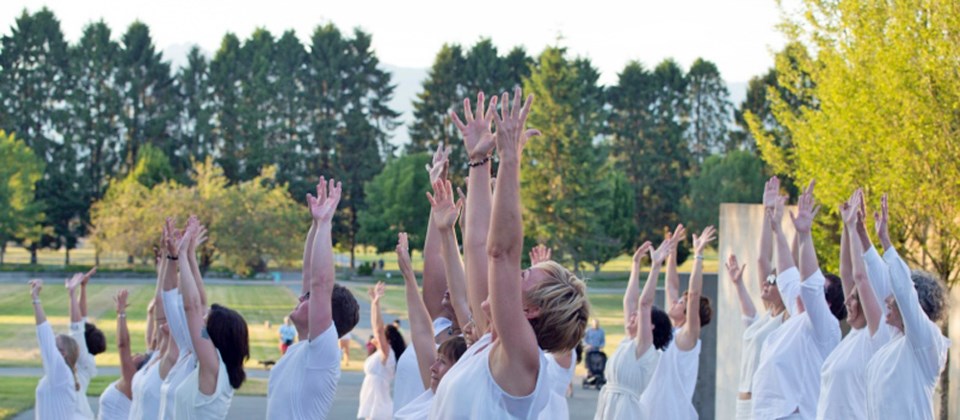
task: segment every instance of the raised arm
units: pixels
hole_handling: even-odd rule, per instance
[[[679,277],[677,267],[677,247],[680,240],[686,235],[682,224],[677,227],[677,232],[667,234],[667,239],[672,245],[666,263],[665,294],[666,302],[665,306],[668,307],[678,301],[680,297],[679,288]],[[679,235],[681,239],[671,240],[674,237]]]
[[[441,246],[438,250],[444,265],[444,275],[446,279],[446,287],[449,291],[451,304],[454,310],[458,325],[464,326],[472,319],[472,315],[468,296],[465,273],[459,250],[454,226],[463,204],[463,201],[453,202],[453,192],[451,182],[440,180],[432,185],[433,194],[427,193],[427,197],[431,204],[431,224],[437,228]],[[424,288],[428,287],[425,279]]]
[[[816,339],[822,342],[833,337],[839,337],[840,333],[836,317],[831,313],[830,308],[826,301],[824,288],[826,279],[819,268],[813,244],[813,240],[811,232],[813,221],[820,207],[815,204],[813,193],[815,181],[811,181],[799,199],[797,213],[793,220],[801,244],[800,253],[800,272],[801,280],[800,295],[804,308],[810,319]]]
[[[523,249],[523,232],[520,196],[520,165],[523,147],[528,137],[524,134],[526,119],[533,101],[532,95],[520,106],[521,91],[516,87],[512,107],[509,103],[509,95],[504,92],[500,115],[495,114],[497,151],[499,156],[498,185],[495,189],[487,249],[488,256],[489,302],[493,325],[501,344],[493,357],[501,361],[491,367],[495,379],[513,378],[516,389],[528,389],[534,385],[539,367],[539,347],[533,328],[528,322],[518,322],[526,319],[523,306],[522,289],[521,257]],[[468,215],[468,235],[475,231],[473,215]],[[470,197],[478,195],[476,191],[470,191]],[[471,182],[475,182],[474,175],[471,173]],[[467,262],[472,260],[468,255]]]
[[[165,241],[167,252],[167,256],[164,262],[165,266],[162,297],[162,301],[171,337],[175,343],[179,354],[186,354],[194,350],[184,309],[184,299],[182,295],[182,288],[188,279],[192,282],[192,276],[187,277],[184,273],[178,273],[178,267],[180,251],[177,246],[182,240],[184,232],[177,229],[172,218],[166,218]]]
[[[31,296],[34,309],[37,335],[43,367],[45,375],[51,376],[50,380],[58,380],[58,375],[62,375],[66,370],[57,368],[64,360],[56,344],[56,338],[50,325],[47,321],[40,299],[40,294],[43,284],[42,280],[38,279],[34,279],[29,282],[31,289]]]
[[[853,207],[857,193],[855,192],[848,201],[841,204],[840,211],[844,224],[841,234],[840,259],[840,275],[842,288],[845,298],[852,293],[854,286],[853,255],[856,255],[860,259],[858,254],[851,254],[852,247],[850,242],[855,238],[851,236],[851,230],[847,229],[847,223],[855,223],[856,215],[859,207]],[[848,222],[848,216],[854,218]]]
[[[327,181],[322,176],[317,186],[317,197],[308,196],[308,201],[313,219],[317,226],[313,246],[313,253],[311,258],[310,291],[308,314],[309,320],[309,340],[313,340],[329,328],[333,322],[331,303],[335,280],[335,271],[333,258],[332,237],[332,220],[341,197],[342,184],[331,179]]]
[[[83,319],[78,303],[76,294],[76,290],[80,285],[83,279],[83,274],[77,274],[74,275],[65,281],[65,287],[67,288],[69,301],[70,319],[71,324],[82,323]]]
[[[184,312],[191,341],[199,366],[199,391],[204,395],[211,395],[216,391],[220,361],[216,348],[207,333],[205,322],[206,308],[201,304],[200,293],[192,273],[187,255],[189,251],[189,244],[199,232],[197,224],[189,224],[178,244],[178,266],[181,278],[180,291],[182,295]],[[219,378],[219,380],[227,380],[227,378]]]
[[[703,253],[707,244],[713,241],[716,232],[713,226],[709,226],[699,235],[693,234],[694,263],[689,282],[686,301],[686,320],[675,341],[679,350],[686,351],[693,349],[700,337],[701,324],[700,313],[700,300],[702,293],[702,277]]]
[[[773,231],[765,226],[761,229],[757,265],[757,280],[761,290],[767,278],[773,271],[772,266],[774,246],[773,241]],[[778,208],[782,211],[781,198],[779,191],[780,187],[780,181],[775,175],[766,182],[762,200],[765,211],[772,211],[776,220],[781,220],[776,217]]]
[[[436,352],[433,327],[428,311],[418,292],[418,287],[409,254],[409,247],[406,233],[400,232],[396,249],[399,266],[405,282],[405,294],[408,311],[408,316],[410,324],[411,338],[414,347],[421,379],[425,389],[430,388],[431,380],[430,368],[436,359]]]
[[[673,238],[664,240],[656,250],[650,249],[650,254],[651,266],[644,286],[639,298],[637,319],[636,352],[635,356],[638,358],[644,354],[653,344],[653,335],[651,314],[655,299],[657,283],[663,261],[665,260],[669,253],[669,249],[672,245],[671,242]]]
[[[128,398],[132,398],[132,379],[137,370],[137,368],[132,356],[131,346],[131,342],[127,326],[126,315],[128,292],[126,289],[120,289],[114,298],[116,306],[117,318],[117,345],[121,367],[121,378],[118,384],[118,389]]]
[[[811,232],[813,221],[821,206],[816,205],[814,195],[815,180],[811,180],[807,187],[799,197],[797,215],[792,217],[799,240],[800,246],[800,250],[799,267],[801,278],[805,280],[819,270],[819,265],[815,251]]]
[[[381,308],[380,300],[385,293],[385,284],[381,281],[374,286],[368,289],[368,295],[371,299],[371,323],[373,331],[378,343],[378,351],[381,357],[381,363],[385,364],[389,356],[391,348],[386,335]]]
[[[543,262],[551,260],[552,253],[552,249],[542,244],[538,244],[538,245],[532,248],[529,253],[530,263],[531,267]]]
[[[86,293],[86,287],[91,277],[95,274],[97,270],[97,266],[93,266],[88,272],[84,273],[80,285],[79,308],[81,317],[84,321],[88,315]]]
[[[639,303],[640,290],[639,283],[639,278],[642,259],[649,254],[652,248],[651,242],[646,241],[636,250],[633,256],[630,275],[623,299],[623,323],[626,334],[630,334],[628,326],[630,322],[630,317],[637,312]]]
[[[463,243],[468,297],[473,318],[474,328],[482,332],[487,330],[489,321],[480,305],[488,298],[488,233],[491,222],[492,196],[490,192],[490,174],[491,168],[490,157],[495,145],[491,125],[497,102],[497,96],[492,97],[486,110],[484,110],[484,94],[479,92],[476,113],[473,112],[469,99],[464,100],[465,125],[455,112],[450,112],[454,122],[461,132],[469,160],[468,193],[465,212],[466,226]]]
[[[447,281],[444,277],[445,268],[441,254],[440,232],[439,227],[435,225],[434,220],[429,217],[423,252],[423,278],[422,297],[430,315],[431,319],[439,317],[443,312],[442,300],[447,286]],[[447,179],[448,166],[448,157],[452,149],[451,147],[444,148],[441,142],[433,155],[432,163],[426,167],[430,177],[431,186],[438,181]]]
[[[866,319],[871,336],[875,334],[881,323],[883,315],[880,301],[876,295],[863,258],[862,242],[857,239],[856,226],[861,218],[859,201],[863,199],[861,189],[856,191],[848,209],[844,209],[842,216],[846,233],[850,239],[848,245],[851,249],[847,251],[851,257],[851,273],[859,298],[860,306]],[[849,292],[845,289],[845,296],[850,296]]]
[[[799,308],[797,302],[800,292],[800,274],[797,268],[781,224],[780,220],[775,219],[775,212],[771,211],[766,212],[768,226],[772,230],[776,248],[778,270],[777,277],[777,286],[782,298],[784,305],[790,316],[795,316],[799,314]]]
[[[197,233],[189,244],[188,257],[188,261],[192,275],[197,283],[201,304],[202,306],[207,307],[207,299],[201,275],[196,257],[198,247],[207,240],[207,230],[205,226],[203,226],[195,216],[191,216],[188,223],[198,224]]]
[[[318,226],[318,223],[311,218],[311,224],[306,237],[304,245],[302,268],[301,296],[306,296],[310,289],[312,270],[312,263],[311,265],[315,237]],[[309,196],[307,199],[308,203],[311,202]],[[306,339],[305,337],[301,337],[301,339]]]
[[[756,309],[752,299],[743,282],[743,275],[746,265],[740,265],[735,254],[730,254],[725,266],[731,281],[736,289],[742,316],[745,320],[749,320],[748,325],[756,319]],[[763,228],[765,231],[770,229]]]

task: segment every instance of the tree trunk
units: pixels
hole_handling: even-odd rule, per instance
[[[95,252],[95,266],[99,266],[100,264],[100,252],[101,251],[97,250]]]
[[[30,246],[30,264],[32,265],[36,265],[38,264],[37,253],[37,246],[38,245],[34,244]]]
[[[70,248],[65,246],[65,261],[64,263],[65,267],[70,265]]]
[[[0,265],[4,265],[4,258],[6,245],[6,241],[4,241],[6,240],[0,241]]]
[[[945,366],[940,377],[940,382],[939,386],[941,394],[940,395],[940,420],[948,420],[950,399],[949,398],[950,374],[950,369],[951,359],[948,351]],[[943,323],[941,331],[945,336],[949,337],[949,316],[947,316]]]
[[[129,265],[133,265],[134,263],[134,256],[132,255],[128,255],[127,260],[127,264]]]

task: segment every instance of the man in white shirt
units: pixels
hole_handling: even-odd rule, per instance
[[[316,197],[308,194],[308,202],[313,220],[305,243],[303,266],[303,292],[296,307],[290,314],[290,318],[299,333],[300,341],[289,348],[287,352],[272,369],[268,384],[267,419],[325,419],[332,404],[340,374],[340,354],[338,339],[352,330],[359,320],[359,305],[349,289],[335,284],[335,276],[332,246],[332,219],[341,195],[341,185],[332,180],[328,182],[321,176]]]
[[[833,276],[829,279],[821,273],[813,245],[811,231],[813,219],[819,208],[815,206],[813,195],[814,182],[812,180],[799,199],[797,215],[793,218],[800,244],[799,269],[793,260],[787,240],[780,226],[780,221],[773,218],[775,211],[767,210],[767,218],[776,240],[778,270],[777,285],[791,317],[767,338],[753,380],[753,412],[755,420],[796,419],[815,419],[820,386],[820,374],[823,361],[840,342],[841,334],[838,320],[845,317],[842,287],[838,278]]]

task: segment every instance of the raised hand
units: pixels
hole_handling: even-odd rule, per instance
[[[455,124],[462,134],[466,151],[471,162],[478,162],[490,156],[495,145],[494,137],[490,127],[494,117],[497,101],[497,96],[491,98],[486,110],[484,110],[484,92],[479,92],[477,98],[477,108],[475,114],[472,109],[469,98],[464,100],[464,111],[466,124],[460,119],[456,112],[450,112]]]
[[[178,255],[178,249],[177,245],[181,238],[182,234],[175,226],[173,218],[167,216],[163,229],[163,243],[167,255],[172,257]]]
[[[398,235],[398,242],[396,248],[396,253],[398,258],[398,262],[401,272],[408,274],[413,274],[413,269],[409,251],[408,236],[406,232],[400,232]]]
[[[198,234],[199,226],[197,223],[188,223],[183,233],[177,242],[177,251],[176,255],[184,254],[185,255],[189,252],[191,245],[194,240],[195,236]]]
[[[328,182],[322,175],[316,188],[317,196],[307,193],[307,200],[313,220],[319,223],[323,223],[331,221],[341,197],[342,187],[341,182],[336,182],[331,178]]]
[[[521,105],[520,100],[522,93],[520,87],[515,87],[512,107],[509,102],[509,95],[506,91],[502,94],[500,114],[494,113],[494,119],[497,129],[495,138],[497,149],[501,159],[506,157],[517,158],[521,155],[526,142],[530,137],[540,135],[540,131],[533,129],[526,129],[526,120],[535,97],[531,93]]]
[[[128,300],[127,302],[128,296],[128,291],[125,289],[120,289],[114,297],[114,301],[116,306],[116,312],[119,314],[124,313],[129,305]]]
[[[440,229],[452,229],[456,221],[464,202],[461,199],[454,203],[453,198],[453,189],[450,181],[442,180],[432,184],[433,194],[429,192],[426,193],[428,199],[431,204],[432,208],[431,216]]]
[[[84,274],[82,273],[76,273],[69,278],[65,280],[65,288],[67,288],[70,293],[73,293],[76,288],[82,283]]]
[[[542,262],[549,261],[552,255],[552,249],[542,244],[539,244],[531,249],[529,253],[530,260],[532,265],[536,265]]]
[[[791,214],[795,228],[798,232],[809,233],[811,230],[814,218],[820,209],[820,205],[816,205],[813,193],[815,185],[815,180],[811,180],[807,187],[799,197],[797,214],[795,216]]]
[[[861,208],[862,193],[862,189],[857,189],[848,200],[840,205],[840,214],[845,225],[852,226],[857,222],[859,212]]]
[[[735,254],[731,254],[728,258],[725,266],[731,280],[735,284],[739,284],[741,283],[746,264],[742,265],[743,266],[739,265],[737,258]]]
[[[649,253],[651,264],[660,265],[667,257],[670,253],[670,250],[672,246],[672,239],[666,239],[655,249],[649,246]]]
[[[98,267],[94,266],[87,272],[83,274],[83,277],[80,285],[85,287],[88,283],[90,279],[97,272],[97,268]]]
[[[383,281],[379,281],[376,285],[368,288],[368,295],[371,299],[372,303],[376,303],[384,296],[385,292],[385,285]]]
[[[646,241],[639,246],[633,255],[633,263],[637,265],[641,263],[642,258],[648,255],[652,248],[652,244],[650,241]]]
[[[702,255],[707,244],[713,241],[715,238],[716,229],[712,226],[707,226],[702,232],[699,236],[697,234],[693,234],[693,244],[694,250],[696,255]]]
[[[673,233],[668,233],[666,237],[670,242],[670,253],[676,252],[678,244],[684,240],[685,240],[685,228],[682,224],[678,224]]]
[[[448,158],[452,150],[452,146],[443,147],[443,142],[441,141],[438,145],[437,149],[433,154],[432,162],[426,165],[425,167],[430,177],[431,185],[441,179],[447,179],[449,164]]]
[[[780,182],[779,177],[773,176],[766,182],[763,195],[763,204],[765,208],[773,208],[780,196]]]
[[[889,220],[888,197],[886,193],[881,198],[881,212],[874,212],[875,225],[876,233],[881,241],[884,250],[888,249],[892,243],[889,234]]]
[[[38,299],[44,282],[40,279],[33,279],[28,282],[31,288],[31,295],[34,300]]]
[[[788,197],[783,195],[779,195],[775,201],[773,208],[773,216],[778,222],[782,220],[786,205]]]

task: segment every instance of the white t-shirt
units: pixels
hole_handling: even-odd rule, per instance
[[[910,276],[910,271],[892,246],[883,254],[890,271],[890,284],[903,320],[905,334],[897,331],[889,343],[877,351],[867,366],[867,417],[873,419],[933,419],[934,408],[933,399],[935,387],[946,362],[947,352],[951,344],[950,340],[943,336],[937,325],[928,318],[920,306],[917,293]]]
[[[130,414],[131,400],[116,387],[119,380],[110,384],[101,395],[99,399],[99,403],[98,420],[127,420]]]
[[[268,382],[267,401],[267,419],[325,419],[332,404],[341,372],[340,365],[340,353],[335,325],[331,323],[329,328],[311,341],[300,341],[289,347],[286,353],[271,370]]]
[[[36,326],[38,341],[43,365],[44,375],[38,383],[35,394],[35,419],[85,419],[77,411],[79,394],[76,390],[76,384],[73,373],[56,346],[56,338],[48,321]]]
[[[76,364],[76,373],[80,388],[79,394],[83,397],[78,399],[77,404],[78,414],[84,418],[93,419],[94,415],[86,396],[91,379],[96,376],[97,372],[94,356],[90,354],[86,344],[85,331],[86,318],[79,322],[70,323],[70,335],[76,342],[78,346],[78,358]]]
[[[199,366],[192,371],[176,390],[175,395],[175,420],[216,420],[225,419],[228,413],[234,390],[230,384],[228,373],[218,351],[219,366],[216,387],[212,395],[206,395],[199,391]]]
[[[425,420],[429,418],[430,409],[434,398],[434,394],[432,390],[428,389],[419,396],[399,409],[394,415],[394,420]]]
[[[752,392],[752,380],[758,364],[763,345],[770,333],[776,330],[783,323],[785,311],[774,317],[768,312],[766,312],[758,318],[753,319],[745,318],[746,328],[743,333],[739,381],[738,392]]]
[[[536,418],[546,407],[552,395],[548,380],[546,355],[539,349],[539,366],[534,390],[530,394],[523,396],[513,396],[504,391],[495,381],[490,370],[489,363],[490,354],[496,342],[488,344],[478,341],[475,345],[485,345],[482,349],[468,357],[466,352],[457,363],[458,369],[451,369],[445,375],[438,388],[430,413],[430,419],[525,419]]]
[[[156,359],[135,374],[132,381],[132,400],[129,417],[130,420],[155,420],[159,418],[161,392],[161,388],[163,381],[160,377],[160,359],[163,355],[157,354],[153,356]]]
[[[777,284],[788,310],[792,311],[789,319],[779,328],[768,336],[762,350],[759,363],[753,379],[753,411],[755,419],[775,419],[789,416],[796,413],[800,419],[815,419],[820,388],[820,372],[825,359],[839,343],[841,334],[838,321],[831,312],[825,298],[824,286],[825,278],[819,270],[801,283],[799,270],[793,267],[778,275]],[[801,296],[805,309],[804,313],[797,314],[796,296]]]
[[[417,356],[413,344],[407,346],[405,350],[397,362],[393,396],[394,408],[394,414],[414,399],[421,395],[425,390],[421,377],[418,364]],[[439,317],[433,321],[433,329],[436,337],[442,334],[447,334],[452,323],[450,320],[444,317]]]

